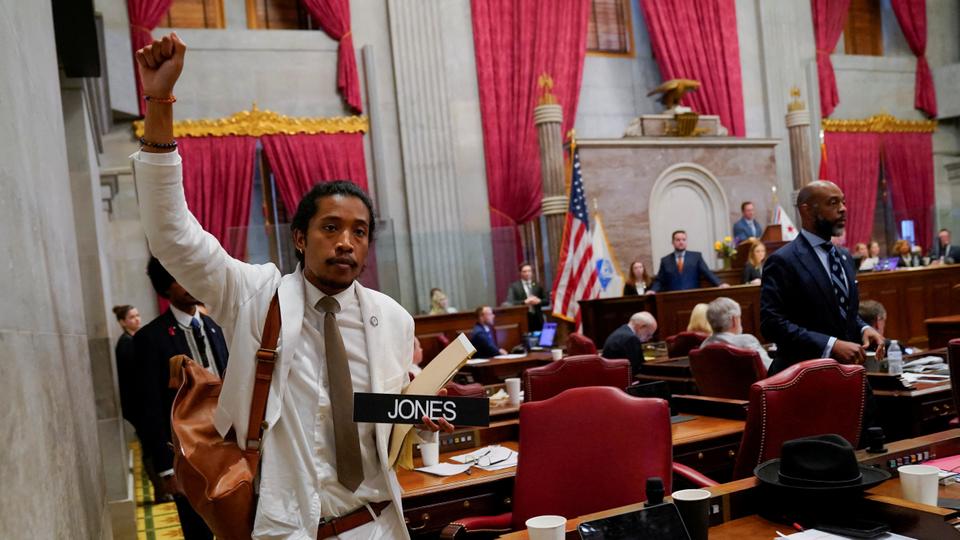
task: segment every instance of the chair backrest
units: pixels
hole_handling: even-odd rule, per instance
[[[960,339],[953,339],[948,342],[947,359],[949,367],[953,398],[954,400],[955,411],[960,411]]]
[[[749,398],[750,387],[753,383],[766,377],[766,369],[757,351],[735,347],[725,343],[711,343],[703,347],[691,350],[689,354],[690,367],[697,386],[701,395],[720,398],[745,400]]]
[[[567,345],[567,349],[566,353],[571,356],[586,355],[596,355],[598,350],[593,340],[586,336],[580,333],[572,333],[568,336]]]
[[[663,399],[635,398],[618,389],[606,387],[587,387],[568,390],[549,400],[522,404],[520,411],[520,450],[514,489],[513,529],[522,529],[526,520],[533,516],[549,514],[570,518],[645,500],[645,484],[648,477],[660,477],[664,481],[666,493],[671,493],[672,445],[669,407]]]
[[[690,332],[684,331],[666,338],[668,356],[672,358],[680,357],[688,355],[691,350],[699,347],[708,336],[707,334],[699,332]]]
[[[734,469],[734,479],[749,477],[758,464],[779,456],[782,443],[795,438],[831,433],[839,434],[848,440],[854,447],[858,446],[861,431],[866,387],[865,368],[857,365],[842,365],[831,359],[819,359],[800,362],[766,379],[756,382],[751,386],[745,431]]]
[[[483,398],[487,396],[484,388],[480,383],[460,384],[450,381],[444,387],[447,391],[447,396],[472,397],[476,397]]]
[[[563,360],[525,370],[523,374],[524,400],[528,402],[547,400],[570,388],[593,386],[610,386],[623,390],[631,383],[631,366],[627,359],[606,359],[595,355],[570,356]]]

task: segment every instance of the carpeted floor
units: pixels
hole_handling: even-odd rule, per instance
[[[129,445],[133,454],[135,493],[135,498],[137,506],[137,534],[138,540],[183,540],[183,536],[180,526],[175,504],[173,502],[154,504],[153,497],[153,490],[149,478],[143,469],[139,445],[136,441]]]

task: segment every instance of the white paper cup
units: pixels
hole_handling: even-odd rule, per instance
[[[552,349],[551,351],[552,359],[555,361],[561,360],[563,357],[563,351],[564,350],[556,348],[558,349]]]
[[[934,506],[938,505],[939,470],[937,467],[925,465],[906,465],[897,468],[900,478],[900,482],[904,498],[912,502]]]
[[[439,434],[434,432],[425,438],[425,442],[421,442],[419,446],[422,460],[424,466],[431,466],[439,464]]]
[[[528,535],[531,540],[563,540],[565,535],[566,518],[562,516],[550,515],[544,515],[531,518],[526,520],[525,524],[527,528]]]
[[[507,378],[505,381],[505,387],[509,397],[510,404],[517,407],[521,401],[521,382],[519,378]]]

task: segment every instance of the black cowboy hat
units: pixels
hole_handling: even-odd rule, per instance
[[[754,473],[761,483],[797,493],[818,494],[851,493],[877,485],[890,478],[890,473],[877,468],[860,465],[857,461],[854,449],[846,439],[836,433],[802,438],[784,442],[781,449],[781,458],[770,460],[756,467]]]

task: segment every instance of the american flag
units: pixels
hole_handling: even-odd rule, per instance
[[[580,312],[577,300],[597,298],[600,292],[596,267],[593,263],[592,237],[589,233],[589,218],[583,188],[578,150],[574,148],[573,153],[569,205],[563,232],[557,277],[553,289],[553,316],[580,324]]]

